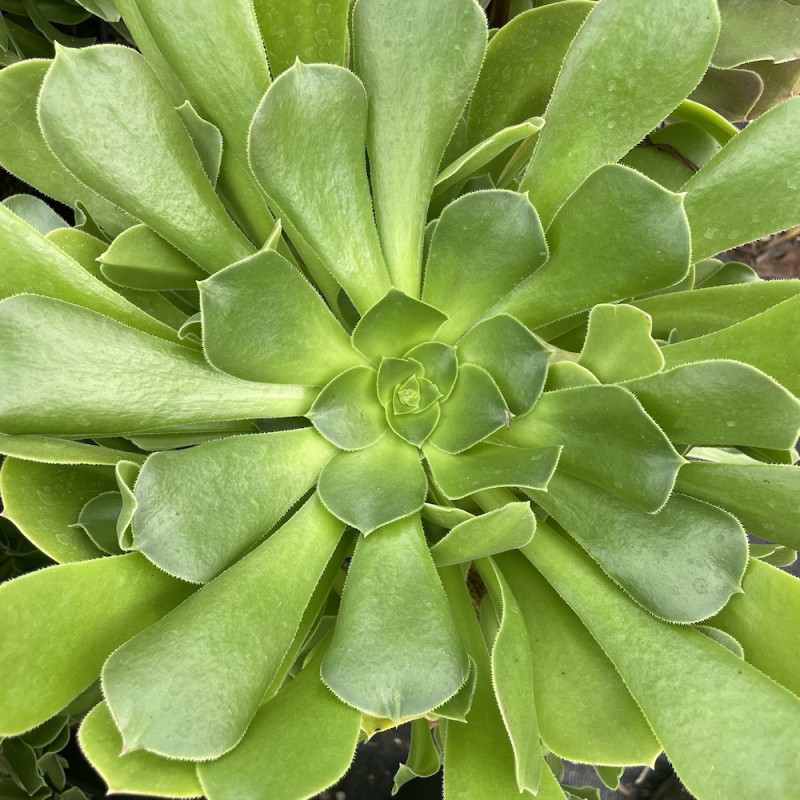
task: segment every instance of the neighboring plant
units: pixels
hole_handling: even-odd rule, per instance
[[[488,41],[485,16],[474,0],[357,0],[349,27],[349,3],[121,0],[117,4],[143,55],[120,45],[58,50],[55,61],[27,61],[0,72],[0,160],[18,176],[80,212],[72,229],[34,198],[19,195],[0,209],[0,420],[4,513],[57,564],[0,587],[0,734],[13,737],[45,724],[100,677],[104,699],[84,718],[80,745],[114,791],[173,797],[306,798],[332,784],[348,769],[358,738],[412,719],[412,751],[396,782],[444,769],[445,798],[572,797],[554,776],[558,756],[593,764],[611,786],[625,764],[651,763],[663,748],[688,788],[702,800],[781,796],[800,782],[799,582],[749,554],[744,528],[774,543],[751,553],[786,564],[800,543],[796,440],[800,426],[800,281],[767,282],[712,255],[800,222],[800,100],[785,101],[740,133],[710,109],[683,101],[702,79],[717,42],[720,20],[714,0],[576,0],[527,11]],[[682,179],[680,158],[639,166],[670,189],[618,161],[674,112],[708,146]]]

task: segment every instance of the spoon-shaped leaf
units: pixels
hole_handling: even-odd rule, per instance
[[[359,540],[350,565],[332,641],[322,663],[322,679],[341,700],[367,714],[396,722],[428,712],[454,695],[467,678],[468,660],[455,627],[448,603],[426,545],[419,518],[415,516],[391,524]]]

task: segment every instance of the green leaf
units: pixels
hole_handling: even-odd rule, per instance
[[[210,272],[251,254],[254,248],[230,219],[209,182],[191,139],[178,114],[168,100],[156,76],[143,57],[128,47],[100,45],[78,50],[60,49],[43,83],[39,106],[40,124],[50,147],[64,165],[89,187],[138,218]]]
[[[740,658],[744,658],[744,652],[740,643],[733,637],[727,633],[717,628],[707,625],[694,625],[695,628]]]
[[[467,563],[476,559],[521,547],[528,543],[535,533],[536,521],[528,503],[510,503],[503,507],[478,516],[455,525],[447,535],[430,548],[431,555],[438,568],[460,563]]]
[[[242,738],[291,645],[310,597],[345,528],[313,496],[291,519],[263,543],[175,610],[117,650],[103,668],[103,690],[128,751],[142,749],[172,758],[202,760],[217,757],[234,747]]]
[[[503,297],[544,262],[547,256],[547,247],[537,215],[526,196],[504,190],[486,190],[463,195],[444,209],[432,237],[426,269],[422,298],[450,316],[437,337],[451,344]],[[457,293],[452,290],[456,284],[459,288]]]
[[[449,396],[456,382],[458,370],[458,363],[455,349],[440,342],[428,342],[417,346],[408,351],[405,357],[422,365],[424,372],[424,377],[433,382],[440,392],[442,403]]]
[[[120,754],[123,749],[123,741],[106,702],[101,702],[85,717],[79,729],[78,740],[82,751],[107,784],[110,794],[128,792],[148,796],[179,798],[194,798],[202,794],[203,790],[198,781],[194,763],[166,759],[145,751]]]
[[[680,623],[698,622],[719,611],[733,594],[738,592],[747,561],[747,541],[743,529],[734,517],[714,506],[675,494],[657,514],[649,514],[633,507],[584,482],[557,472],[551,480],[547,493],[529,492],[530,496],[561,524],[614,581],[650,612],[662,619]]]
[[[367,714],[399,722],[428,712],[454,695],[467,679],[468,659],[456,630],[445,594],[428,551],[418,516],[393,523],[359,540],[350,565],[332,641],[322,663],[322,679],[341,700]]]
[[[618,160],[660,122],[693,90],[706,71],[719,31],[719,17],[714,0],[667,0],[653,7],[634,0],[607,0],[594,8],[569,49],[545,113],[547,123],[520,189],[527,190],[546,227],[562,204],[595,169]],[[675,52],[683,54],[678,64],[674,59]]]
[[[55,229],[68,227],[68,223],[59,215],[43,200],[33,195],[27,194],[14,194],[4,199],[1,204],[7,208],[44,236]]]
[[[387,430],[386,419],[383,409],[377,401],[376,390],[376,373],[371,367],[359,366],[345,371],[328,383],[318,396],[307,415],[319,432],[341,450],[358,450],[375,443]]]
[[[688,627],[665,624],[638,607],[607,580],[591,561],[542,526],[524,552],[575,611],[613,662],[656,733],[681,780],[693,795],[715,800],[739,796],[777,796],[800,779],[800,769],[794,743],[800,735],[800,699],[698,631]]]
[[[421,285],[421,258],[426,211],[442,156],[478,76],[487,41],[486,19],[474,0],[441,0],[434,5],[426,0],[408,0],[400,5],[390,0],[360,0],[353,12],[354,67],[365,86],[370,107],[367,146],[378,230],[392,285],[413,297],[418,297]],[[424,64],[426,68],[409,70],[409,64]]]
[[[435,429],[441,417],[441,411],[439,403],[435,403],[419,413],[399,414],[391,406],[386,409],[386,419],[391,429],[400,437],[410,444],[420,448]]]
[[[129,228],[114,240],[109,248],[99,257],[102,275],[112,282],[130,288],[149,290],[194,289],[197,281],[207,277],[207,273],[146,225],[136,225]]]
[[[544,393],[531,413],[513,420],[509,429],[496,435],[498,441],[524,447],[564,446],[558,466],[563,470],[592,483],[646,511],[656,512],[667,500],[672,490],[677,472],[683,461],[669,441],[630,392],[620,387],[590,385]]]
[[[742,465],[692,461],[683,466],[678,475],[676,490],[721,507],[735,515],[749,532],[773,542],[778,542],[795,549],[800,548],[800,469],[794,466],[782,465]]]
[[[447,319],[445,314],[427,303],[411,298],[399,291],[392,289],[364,315],[354,329],[352,336],[353,346],[376,364],[380,363],[383,358],[402,356],[409,350],[428,341]]]
[[[582,183],[563,205],[547,232],[551,253],[549,261],[503,300],[501,308],[531,329],[584,310],[596,304],[620,300],[666,287],[682,279],[688,272],[690,259],[689,230],[681,196],[667,191],[631,169],[618,165],[599,168]],[[648,265],[646,272],[640,267],[644,262]]]
[[[544,388],[544,392],[552,392],[560,390],[600,384],[599,380],[590,371],[573,361],[565,360],[552,362],[549,367]]]
[[[112,651],[186,598],[193,589],[161,573],[137,553],[70,564],[58,565],[24,575],[0,586],[0,604],[6,624],[0,637],[0,662],[4,679],[0,687],[0,736],[16,735],[30,729],[51,717],[77,696],[96,679],[104,661]]]
[[[34,795],[39,789],[48,788],[38,768],[36,754],[32,747],[20,739],[11,739],[3,742],[2,751],[2,762],[10,768],[10,773],[15,782],[21,787],[28,796]]]
[[[526,626],[521,610],[504,577],[492,560],[488,558],[478,561],[477,565],[493,604],[500,616],[498,633],[491,646],[491,666],[492,684],[505,727],[514,751],[516,781],[520,792],[527,791],[537,795],[542,778],[542,755],[534,696],[533,667]]]
[[[320,680],[320,664],[326,648],[323,644],[312,655],[299,674],[257,713],[240,744],[230,753],[218,760],[199,765],[198,772],[205,793],[217,800],[239,800],[245,797],[277,797],[298,800],[313,796],[337,781],[350,766],[360,730],[361,714],[336,699]],[[269,753],[269,766],[265,769],[263,759],[265,753]]]
[[[247,380],[280,383],[301,381],[311,385],[324,385],[341,372],[361,361],[351,346],[348,336],[315,290],[299,271],[274,250],[266,250],[227,268],[199,284],[205,353],[211,364],[228,373]]]
[[[144,457],[135,453],[61,439],[36,436],[11,436],[0,433],[0,454],[22,459],[50,464],[78,464],[115,466],[120,459],[139,460],[144,461]]]
[[[800,582],[795,578],[769,565],[751,558],[743,582],[744,593],[734,597],[719,614],[709,622],[736,638],[745,650],[745,660],[800,697],[800,677],[797,670],[797,654],[800,643]]]
[[[487,371],[472,364],[465,364],[460,367],[457,381],[452,393],[446,402],[442,404],[442,416],[430,440],[435,447],[451,454],[457,454],[477,444],[506,424],[508,411],[502,395],[496,384]]]
[[[437,773],[441,767],[441,759],[432,739],[430,724],[426,718],[418,718],[411,721],[411,740],[409,754],[405,763],[400,764],[394,778],[394,785],[392,791],[392,795],[396,794],[402,786],[415,777],[429,777]]]
[[[121,554],[117,531],[117,524],[122,508],[122,499],[119,492],[113,491],[99,494],[87,502],[82,509],[75,524],[83,529],[94,544],[106,554]]]
[[[651,335],[652,324],[648,315],[633,306],[603,304],[593,307],[590,313],[587,334],[578,363],[587,368],[604,383],[613,383],[647,376],[660,371],[664,364],[664,358],[659,347]]]
[[[561,447],[532,448],[480,443],[456,455],[452,455],[432,447],[427,447],[424,452],[430,466],[434,480],[448,498],[459,499],[476,492],[499,487],[522,487],[545,490],[558,462],[561,451]]]
[[[764,80],[752,69],[721,69],[711,66],[701,82],[689,98],[717,111],[726,119],[733,122],[745,120],[751,116],[754,106],[764,92]]]
[[[153,453],[143,467],[134,488],[138,503],[133,520],[134,546],[165,571],[192,582],[205,582],[218,575],[268,532],[295,502],[313,486],[322,468],[336,450],[313,429],[306,428],[275,433],[242,435],[209,442],[190,449]],[[220,526],[226,532],[220,537]]]
[[[423,504],[427,488],[427,481],[416,448],[387,432],[382,438],[367,448],[354,452],[338,452],[325,466],[320,474],[318,491],[323,504],[337,517],[365,534],[369,534],[378,528],[419,511]]]
[[[213,124],[202,118],[188,100],[176,109],[190,135],[203,167],[212,185],[216,187],[219,174],[223,150],[223,142],[220,130]]]
[[[544,745],[562,757],[583,763],[638,764],[653,764],[661,748],[614,666],[571,609],[521,555],[515,553],[500,555],[496,561],[512,590],[526,622],[530,642],[539,729]]]
[[[229,377],[210,367],[198,352],[139,332],[91,311],[58,300],[30,295],[20,295],[0,302],[0,367],[6,387],[0,400],[0,430],[13,434],[114,435],[192,423],[275,416],[292,416],[306,412],[315,393],[306,387],[260,384]]]
[[[269,198],[271,208],[281,221],[316,282],[331,303],[336,298],[336,285],[341,285],[358,311],[362,314],[381,298],[390,286],[375,227],[364,155],[367,124],[367,97],[359,80],[346,69],[331,65],[306,65],[299,62],[281,76],[268,90],[256,113],[250,132],[250,158],[253,171]]]
[[[426,520],[446,529],[451,529],[461,523],[475,518],[474,515],[462,509],[451,506],[443,506],[430,503],[425,503],[421,511],[421,516]]]
[[[684,186],[686,211],[691,226],[693,259],[698,260],[800,223],[800,203],[797,190],[800,185],[800,170],[795,156],[800,142],[800,99],[791,99],[777,106],[749,125],[726,146]]]

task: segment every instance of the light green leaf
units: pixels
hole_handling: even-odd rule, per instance
[[[800,697],[800,676],[797,669],[797,654],[800,641],[800,580],[754,558],[750,560],[743,582],[744,593],[736,596],[710,622],[734,637],[744,648],[746,660]]]
[[[319,432],[341,450],[358,450],[375,443],[387,430],[386,417],[376,395],[376,372],[365,365],[345,371],[328,383],[318,396],[307,415]]]
[[[102,493],[89,500],[81,510],[75,525],[83,529],[92,542],[106,554],[122,554],[117,533],[117,524],[122,508],[122,499],[119,492],[112,491]]]
[[[605,572],[647,610],[662,619],[680,623],[698,622],[719,611],[731,596],[738,591],[747,562],[747,539],[736,518],[716,507],[676,493],[657,514],[649,514],[613,497],[589,484],[558,472],[550,481],[547,493],[528,492],[600,565]]]
[[[390,286],[375,227],[364,155],[367,124],[367,98],[361,82],[346,69],[331,65],[306,65],[299,62],[281,76],[268,90],[256,113],[250,132],[250,158],[253,170],[269,199],[272,210],[278,216],[318,285],[331,303],[336,299],[336,285],[341,285],[356,308],[362,314],[381,298]]]
[[[419,511],[425,499],[427,481],[416,448],[387,432],[381,439],[365,449],[353,452],[339,452],[326,465],[320,474],[318,491],[325,506],[337,517],[365,534],[369,534],[380,527]]]
[[[713,275],[702,282],[699,286],[706,287],[729,285],[756,282],[761,280],[756,271],[750,267],[740,262],[728,262],[715,271]]]
[[[599,169],[587,178],[563,205],[547,232],[551,253],[550,260],[501,302],[501,308],[531,329],[573,314],[600,303],[616,301],[666,287],[682,279],[690,268],[689,230],[681,196],[669,192],[633,170],[619,165],[611,165]],[[645,263],[649,266],[645,272],[640,265]]]
[[[143,466],[135,487],[138,504],[133,520],[134,546],[165,571],[194,582],[204,582],[214,578],[271,529],[294,503],[313,486],[322,468],[336,450],[312,428],[266,434],[241,435],[202,444],[191,449],[154,453]]]
[[[654,7],[635,0],[607,0],[594,8],[569,49],[545,113],[547,124],[539,137],[538,146],[520,188],[529,192],[546,228],[561,205],[596,168],[617,161],[661,121],[693,90],[706,71],[719,31],[719,17],[714,0],[665,0]],[[678,63],[673,56],[676,52],[683,54]]]
[[[800,545],[800,468],[787,465],[742,465],[692,461],[683,466],[678,475],[676,490],[721,507],[735,515],[749,532],[773,542],[777,542],[798,550]]]
[[[611,659],[657,735],[683,783],[691,793],[707,800],[728,800],[732,797],[777,796],[800,779],[800,768],[794,743],[800,736],[800,700],[700,632],[687,627],[664,624],[639,608],[608,581],[590,560],[540,525],[537,535],[524,552],[575,611]],[[642,659],[643,647],[650,657]]]
[[[33,195],[27,194],[14,194],[4,199],[1,204],[7,208],[44,236],[55,229],[68,227],[68,223],[59,215],[43,200]]]
[[[359,541],[349,568],[333,638],[322,664],[322,679],[341,700],[367,714],[398,722],[428,712],[454,695],[467,678],[468,660],[455,627],[447,600],[426,545],[419,518],[415,516],[386,526]]]
[[[440,567],[469,562],[476,559],[521,547],[528,543],[535,533],[536,521],[528,503],[510,503],[503,507],[470,519],[455,525],[445,537],[431,547],[430,552],[435,564]]]
[[[734,637],[718,628],[707,625],[694,625],[695,628],[740,658],[744,658],[744,652],[742,646]]]
[[[93,14],[109,22],[115,22],[119,21],[120,17],[119,13],[116,8],[114,0],[76,0],[81,6],[89,11]]]
[[[691,226],[693,258],[698,260],[800,223],[800,169],[795,155],[800,144],[800,99],[790,99],[774,108],[749,125],[727,145],[684,186],[686,211]]]
[[[456,507],[444,506],[429,503],[425,503],[421,511],[421,514],[423,518],[437,525],[446,529],[451,529],[461,523],[475,518],[473,514]]]
[[[492,560],[488,558],[478,561],[477,566],[486,585],[493,604],[500,616],[498,633],[491,646],[491,666],[492,684],[505,727],[514,751],[516,780],[519,790],[537,794],[542,778],[542,755],[534,697],[533,666],[526,626],[521,610],[504,577]]]
[[[442,404],[442,413],[441,418],[430,440],[435,447],[451,454],[460,453],[478,443],[505,425],[508,419],[505,401],[497,385],[486,370],[472,364],[465,364],[460,367],[457,381],[452,393],[446,402]]]
[[[486,190],[463,195],[445,208],[433,234],[427,263],[422,298],[451,317],[437,337],[452,344],[498,301],[546,260],[547,248],[537,215],[525,195],[499,190]],[[452,291],[457,284],[459,292]]]
[[[301,800],[314,795],[336,782],[350,766],[360,730],[361,714],[336,699],[320,680],[320,664],[326,648],[323,644],[315,652],[298,675],[257,713],[243,739],[236,749],[219,760],[199,765],[198,772],[205,793],[216,800],[241,800],[246,797],[271,797]],[[269,766],[265,769],[263,755],[269,753]]]
[[[30,295],[20,295],[0,302],[0,370],[4,377],[4,391],[0,401],[0,430],[14,434],[114,435],[189,423],[304,414],[316,393],[306,387],[251,383],[227,376],[210,367],[198,352],[142,333],[88,310],[53,299]]]
[[[588,370],[575,362],[566,360],[552,362],[549,366],[544,391],[549,392],[592,385],[599,385],[600,381]]]
[[[362,361],[352,349],[348,336],[318,294],[301,273],[274,250],[266,250],[223,270],[199,284],[205,353],[211,364],[228,373],[248,380],[279,383],[300,381],[321,387],[341,372]]]
[[[391,795],[395,795],[404,784],[416,777],[429,777],[437,773],[441,766],[441,759],[432,739],[430,725],[426,718],[418,718],[411,721],[411,740],[409,754],[405,763],[400,764],[394,778],[394,784]]]
[[[207,273],[146,225],[136,225],[129,228],[114,240],[109,248],[98,258],[103,276],[114,283],[129,288],[151,290],[194,289],[197,281],[207,277]]]
[[[327,513],[315,495],[266,541],[202,589],[180,607],[118,649],[103,668],[103,689],[127,750],[143,749],[172,758],[202,760],[218,757],[239,743],[288,651],[314,589],[343,532],[344,525]]]
[[[614,666],[571,609],[521,555],[516,553],[500,555],[496,561],[513,591],[526,622],[530,642],[539,728],[544,745],[563,758],[584,763],[633,764],[652,764],[661,748]]]
[[[749,118],[756,103],[764,92],[764,81],[753,69],[721,69],[711,66],[701,82],[688,98],[715,110],[729,121],[738,122]]]
[[[544,393],[531,413],[513,420],[509,429],[496,435],[498,441],[524,447],[564,446],[558,466],[565,471],[591,482],[631,504],[652,512],[662,507],[671,493],[677,472],[683,461],[668,440],[631,393],[621,387],[591,385]]]
[[[155,75],[143,57],[128,47],[100,45],[78,50],[60,49],[43,83],[39,106],[39,121],[49,146],[66,167],[89,187],[138,218],[210,272],[253,253],[254,248],[230,219],[208,180],[189,135]]]
[[[667,367],[710,359],[734,359],[750,364],[778,381],[796,396],[800,396],[800,375],[793,355],[800,351],[800,326],[795,324],[800,306],[800,296],[795,296],[757,315],[724,329],[693,339],[665,346],[663,351]],[[773,345],[777,341],[781,342],[780,348]]]
[[[758,117],[790,95],[800,75],[800,62],[794,61],[778,64],[767,61],[751,62],[743,66],[757,74],[762,80],[764,84],[764,89],[758,101],[751,112],[750,117],[754,119]]]
[[[188,100],[183,105],[179,106],[177,110],[188,132],[197,151],[204,169],[213,187],[217,185],[223,151],[223,142],[220,130],[213,124],[202,118]]]
[[[400,414],[395,412],[394,408],[390,405],[386,410],[386,419],[391,429],[404,440],[415,447],[421,447],[435,429],[441,417],[441,409],[437,402],[423,410],[417,413]]]
[[[427,342],[409,350],[405,357],[422,365],[424,372],[424,377],[432,381],[440,391],[442,403],[449,396],[456,382],[458,370],[458,363],[455,349],[440,342]]]
[[[648,315],[633,306],[603,304],[593,307],[590,313],[587,334],[578,363],[587,368],[604,383],[613,383],[647,376],[658,372],[663,368],[664,358],[659,347],[651,335],[652,324]]]
[[[102,702],[85,717],[78,731],[78,740],[82,751],[106,783],[110,793],[132,793],[148,796],[178,798],[196,798],[204,791],[197,780],[195,764],[167,759],[144,751],[121,754],[123,741],[106,702]]]
[[[0,433],[0,454],[30,461],[35,461],[51,464],[78,464],[114,466],[119,460],[124,459],[144,461],[145,456],[130,452],[61,439],[36,436],[11,436]]]
[[[717,445],[744,445],[777,449],[792,448],[800,434],[800,402],[781,386],[754,367],[736,361],[718,360],[685,364],[653,376],[625,384],[673,441],[688,444]]]
[[[545,490],[558,462],[561,451],[561,447],[532,448],[481,443],[456,455],[452,455],[432,447],[427,447],[424,452],[430,466],[434,479],[446,496],[452,499],[458,499],[482,490],[503,487],[522,487]]]
[[[6,623],[0,635],[0,662],[4,679],[0,686],[0,736],[16,735],[36,726],[58,712],[96,679],[107,656],[121,644],[156,620],[187,597],[192,588],[161,573],[137,553],[72,564],[58,565],[24,575],[0,586],[0,603]]]
[[[486,19],[474,0],[442,0],[433,5],[427,0],[408,0],[400,5],[392,0],[359,0],[353,12],[354,70],[364,83],[370,104],[367,146],[378,230],[392,285],[413,297],[418,297],[421,285],[421,258],[426,211],[442,155],[478,76],[487,41]],[[424,64],[426,68],[409,73],[409,64]]]

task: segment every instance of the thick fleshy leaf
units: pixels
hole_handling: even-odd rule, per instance
[[[626,305],[600,304],[590,311],[587,334],[578,363],[587,368],[604,383],[613,383],[646,376],[659,372],[663,368],[664,358],[660,349],[651,336],[652,323],[648,315],[635,307]]]
[[[323,469],[319,477],[319,495],[326,507],[341,520],[367,534],[382,526],[412,514],[422,508],[427,488],[427,481],[416,448],[387,432],[381,439],[365,449],[353,452],[338,452]]]
[[[504,446],[487,443],[481,443],[455,456],[434,447],[427,447],[424,451],[436,483],[449,498],[458,499],[479,491],[501,487],[522,487],[545,490],[558,462],[561,450],[558,446],[539,448]]]
[[[204,582],[214,578],[266,533],[314,483],[335,449],[312,428],[273,433],[237,436],[206,443],[190,449],[155,453],[146,462],[136,483],[135,492],[138,503],[133,521],[134,547],[167,572],[193,582]]]
[[[498,301],[544,262],[547,256],[547,247],[537,215],[526,196],[511,191],[487,190],[463,195],[445,208],[434,231],[425,272],[422,298],[446,313],[451,318],[442,328],[437,338],[453,343]]]
[[[249,725],[292,642],[313,591],[344,530],[343,524],[330,515],[315,496],[262,544],[206,586],[184,604],[117,650],[103,669],[103,690],[128,750],[143,749],[173,758],[203,760],[217,757],[235,746]]]
[[[777,796],[800,779],[800,768],[794,743],[800,736],[800,700],[708,637],[690,627],[665,624],[638,607],[612,584],[591,561],[542,525],[533,541],[524,549],[527,556],[578,615],[613,662],[661,742],[678,775],[692,794],[711,800],[728,800],[732,797]],[[642,659],[643,647],[650,657]]]
[[[135,225],[123,232],[99,258],[103,276],[114,283],[130,288],[150,290],[194,289],[197,281],[207,277],[207,273],[146,225]]]
[[[81,183],[59,162],[46,143],[37,119],[36,103],[43,81],[51,62],[37,59],[23,61],[0,71],[0,162],[6,169],[46,194],[71,207],[80,201],[109,233],[116,234],[134,222],[130,217]]]
[[[409,414],[397,414],[392,407],[386,408],[386,420],[393,431],[408,443],[420,448],[435,429],[441,417],[441,409],[437,402],[420,412]]]
[[[39,549],[58,562],[81,561],[98,557],[101,553],[82,531],[73,527],[83,506],[93,497],[103,492],[116,490],[113,467],[104,466],[74,466],[22,460],[13,458],[6,458],[0,471],[0,487],[5,508],[4,513]]]
[[[791,449],[800,434],[800,402],[788,391],[754,367],[736,361],[718,360],[685,364],[646,378],[625,383],[625,387],[635,394],[648,413],[662,428],[672,441],[687,444],[710,445],[741,445],[777,449]]]
[[[719,33],[719,15],[714,0],[667,0],[654,7],[632,0],[606,0],[592,11],[567,53],[546,112],[547,125],[540,135],[533,159],[520,188],[531,192],[531,198],[546,227],[567,197],[598,167],[617,161],[661,121],[696,87],[706,70]]]
[[[764,91],[764,80],[752,69],[721,69],[711,66],[701,82],[688,99],[713,108],[729,121],[736,122],[750,118],[752,110]]]
[[[407,353],[405,357],[421,364],[424,371],[424,376],[435,384],[441,394],[442,403],[449,396],[457,379],[458,367],[458,362],[455,349],[440,342],[427,342],[413,348]]]
[[[10,210],[42,235],[46,235],[54,230],[69,227],[68,223],[43,200],[33,195],[27,194],[16,194],[5,198],[2,202],[3,206]]]
[[[430,548],[430,552],[435,564],[440,567],[469,562],[476,559],[519,548],[528,543],[535,533],[536,521],[528,503],[510,503],[503,507],[472,518],[457,525],[442,539]]]
[[[39,106],[39,120],[49,146],[66,167],[85,184],[142,221],[210,272],[251,254],[255,250],[231,220],[213,190],[188,133],[174,107],[169,102],[157,77],[143,57],[128,47],[101,45],[77,50],[60,49],[44,81]]]
[[[800,143],[800,99],[795,98],[780,104],[749,125],[684,186],[686,211],[691,226],[693,257],[698,260],[800,223],[800,167],[795,156]]]
[[[710,623],[732,635],[744,648],[746,660],[800,697],[800,676],[797,669],[797,655],[800,644],[800,580],[754,558],[750,560],[743,582],[744,593],[733,598]]]
[[[531,412],[524,417],[513,420],[508,431],[501,430],[497,437],[499,441],[525,447],[564,446],[558,466],[563,470],[591,482],[626,501],[647,511],[655,511],[664,505],[672,489],[677,472],[683,461],[668,440],[631,393],[620,387],[590,385],[545,393]]]
[[[50,464],[78,464],[114,466],[120,459],[126,459],[143,462],[145,457],[136,453],[67,440],[37,436],[11,436],[0,433],[0,454],[30,461],[35,461]]]
[[[471,98],[467,122],[470,143],[474,144],[507,126],[519,123],[532,116],[544,113],[563,60],[579,29],[593,5],[582,0],[575,1],[554,3],[520,14],[494,34],[489,44],[480,77]]]
[[[0,638],[0,661],[4,678],[0,688],[0,733],[5,736],[16,735],[36,726],[58,712],[96,679],[107,656],[122,643],[149,625],[186,598],[193,589],[161,573],[137,553],[72,564],[59,565],[22,576],[0,586],[0,605],[5,622]]]
[[[82,509],[75,524],[84,530],[86,534],[93,543],[105,553],[110,554],[121,554],[117,532],[117,524],[122,508],[122,499],[119,492],[111,491],[99,494],[87,502]]]
[[[439,449],[452,454],[460,453],[478,443],[506,424],[508,419],[508,410],[502,395],[497,385],[486,370],[472,364],[465,364],[460,367],[457,381],[452,393],[446,402],[442,404],[442,416],[431,438],[431,443]]]
[[[506,401],[509,411],[516,415],[524,414],[532,408],[542,392],[546,378],[551,351],[524,326],[508,315],[499,315],[480,323],[469,331],[459,343],[458,350],[461,361],[478,365],[487,371],[496,383]]]
[[[774,464],[762,465],[745,465],[692,461],[681,467],[676,484],[676,490],[721,507],[735,515],[748,531],[762,538],[800,550],[800,467]]]
[[[747,542],[743,529],[734,517],[714,506],[675,494],[657,514],[650,514],[635,508],[580,480],[557,472],[550,481],[547,493],[529,492],[532,498],[560,523],[567,531],[600,565],[604,571],[646,609],[662,619],[682,623],[696,622],[715,614],[739,588],[747,561]]]
[[[421,516],[425,519],[445,529],[450,529],[463,522],[474,519],[474,515],[464,510],[454,506],[443,506],[430,503],[425,503],[421,511]]]
[[[391,290],[365,314],[356,326],[352,335],[353,346],[378,365],[383,358],[401,356],[414,347],[428,341],[447,319],[445,314],[427,303],[410,297],[397,290]]]
[[[548,232],[551,255],[549,261],[502,301],[500,308],[531,328],[577,313],[598,303],[615,301],[664,288],[679,281],[688,272],[690,259],[689,230],[681,196],[670,192],[631,169],[618,165],[598,168],[570,197],[556,216]]]
[[[307,387],[252,383],[227,376],[210,367],[199,353],[130,328],[91,311],[57,300],[31,295],[20,295],[0,302],[0,367],[5,385],[0,404],[0,430],[16,434],[113,435],[190,423],[303,414],[309,408],[315,392]]]
[[[109,710],[107,703],[103,702],[94,708],[84,719],[79,729],[78,740],[82,751],[106,783],[110,793],[132,793],[148,796],[176,798],[196,798],[204,792],[197,778],[195,764],[171,760],[146,752],[120,753],[123,749],[123,741]]]
[[[667,368],[711,358],[734,359],[753,365],[779,382],[796,396],[800,396],[800,372],[797,368],[795,354],[800,351],[800,327],[797,323],[797,317],[800,310],[800,295],[789,299],[757,315],[724,329],[694,339],[665,346],[663,350]],[[780,348],[773,345],[777,341],[781,342]]]
[[[353,13],[354,69],[365,85],[369,102],[369,124],[367,145],[378,230],[392,284],[414,298],[419,296],[421,281],[421,258],[426,212],[439,163],[479,73],[487,41],[486,19],[474,0],[441,0],[434,5],[426,0],[408,0],[400,5],[391,0],[360,0]],[[425,64],[425,70],[417,70],[410,80],[408,64]]]
[[[269,199],[273,212],[278,216],[329,302],[336,299],[335,285],[341,285],[359,312],[363,313],[381,298],[390,286],[375,227],[364,156],[364,146],[367,127],[367,97],[359,80],[346,69],[331,65],[307,65],[298,63],[283,74],[268,90],[255,115],[250,134],[250,157],[253,170]]]
[[[189,100],[177,108],[183,122],[189,133],[195,148],[200,158],[203,168],[215,189],[218,181],[223,151],[223,139],[219,128],[199,115]]]
[[[198,772],[205,793],[216,800],[240,800],[257,797],[284,798],[288,800],[303,800],[332,785],[350,766],[360,731],[361,715],[335,698],[320,680],[320,664],[326,648],[322,644],[297,676],[257,713],[242,741],[233,752],[216,761],[199,765]],[[264,754],[269,754],[269,764],[265,769]]]
[[[332,380],[319,394],[307,415],[319,432],[341,450],[358,450],[375,443],[387,430],[385,411],[377,401],[376,388],[377,375],[371,367],[359,366],[345,371]]]
[[[417,718],[411,722],[411,740],[409,754],[405,763],[399,765],[394,781],[392,792],[394,794],[406,783],[416,777],[429,777],[436,774],[441,767],[441,759],[432,739],[430,724],[425,718]]]
[[[395,722],[427,713],[454,695],[467,678],[468,660],[455,627],[448,603],[426,545],[419,518],[415,516],[386,526],[372,535],[359,540],[349,568],[333,638],[322,664],[322,679],[345,703],[375,717],[387,718]]]
[[[613,665],[571,609],[520,554],[504,554],[496,560],[509,583],[526,622],[533,660],[533,674],[540,734],[545,745],[562,758],[585,763],[622,764],[652,764],[661,748]]]
[[[303,383],[322,386],[341,372],[362,361],[352,349],[348,336],[315,290],[299,271],[274,250],[266,250],[223,270],[199,284],[202,315],[204,350],[210,363],[224,371],[247,380],[280,383]]]

